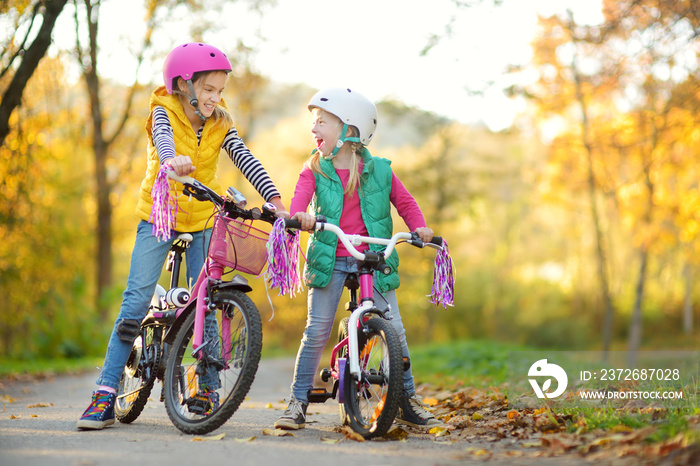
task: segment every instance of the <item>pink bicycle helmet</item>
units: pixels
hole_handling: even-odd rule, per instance
[[[187,43],[177,47],[170,52],[166,58],[163,67],[163,76],[166,89],[169,94],[173,93],[173,83],[175,78],[180,77],[187,81],[191,81],[194,73],[204,71],[213,71],[218,70],[229,72],[232,70],[231,64],[225,54],[220,50],[213,46],[202,43]]]

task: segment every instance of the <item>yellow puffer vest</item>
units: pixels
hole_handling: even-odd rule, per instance
[[[191,176],[218,192],[222,191],[216,172],[222,143],[230,127],[219,121],[207,120],[202,131],[201,144],[198,144],[197,136],[191,125],[177,96],[168,94],[163,85],[153,91],[150,101],[150,114],[145,126],[148,138],[146,175],[141,184],[140,195],[136,210],[137,217],[149,221],[153,205],[151,194],[153,185],[160,167],[160,161],[152,139],[152,112],[155,106],[165,107],[173,129],[176,156],[189,155],[196,170]],[[214,206],[209,202],[199,201],[182,193],[183,185],[170,180],[172,196],[177,199],[178,207],[175,230],[179,232],[192,232],[204,230]],[[222,100],[219,105],[226,108],[226,103]]]

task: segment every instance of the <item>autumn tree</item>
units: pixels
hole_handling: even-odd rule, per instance
[[[629,350],[636,351],[641,346],[643,309],[651,255],[661,247],[661,239],[674,219],[671,211],[659,201],[673,180],[665,176],[669,155],[682,136],[678,129],[677,116],[688,97],[699,89],[693,76],[697,74],[697,2],[645,1],[610,1],[604,3],[605,22],[598,25],[581,25],[576,23],[572,14],[541,19],[541,32],[535,44],[535,62],[540,75],[538,84],[526,90],[525,94],[533,97],[543,121],[556,115],[564,128],[553,144],[553,173],[559,174],[559,187],[572,190],[587,186],[591,216],[597,244],[598,274],[607,308],[604,329],[604,350],[610,349],[612,306],[608,276],[610,269],[607,257],[600,205],[608,205],[607,215],[613,214],[632,238],[632,246],[636,252],[637,267],[629,333]],[[619,276],[617,282],[626,281],[627,277]]]
[[[0,82],[4,88],[0,105],[0,145],[2,145],[11,129],[10,120],[13,111],[21,104],[22,96],[28,82],[51,43],[51,37],[56,20],[66,4],[68,0],[42,0],[31,3],[20,1],[4,1],[0,7],[0,13],[13,16],[13,27],[15,31],[24,30],[24,35],[20,37],[14,36],[8,38],[8,42],[4,44],[0,59],[2,66],[0,73]],[[9,84],[5,87],[5,78],[11,76]],[[34,26],[37,21],[41,23],[36,32]]]

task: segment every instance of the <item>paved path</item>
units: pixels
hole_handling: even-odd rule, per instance
[[[156,400],[161,391],[157,385],[145,410],[135,422],[129,425],[118,423],[102,431],[79,432],[76,428],[76,422],[89,401],[97,372],[82,375],[60,376],[40,381],[6,383],[0,386],[0,466],[79,466],[108,465],[123,466],[130,463],[200,466],[205,465],[307,466],[328,463],[334,466],[387,465],[461,465],[484,464],[486,458],[474,456],[473,449],[501,450],[518,447],[482,443],[436,443],[432,435],[411,432],[407,441],[374,440],[362,443],[346,439],[339,431],[338,405],[333,399],[324,404],[310,405],[307,429],[295,432],[294,436],[278,437],[263,435],[262,430],[272,426],[286,406],[283,400],[288,393],[293,363],[288,359],[268,359],[262,361],[249,396],[232,418],[221,428],[203,437],[185,436],[171,424],[163,404]],[[514,460],[520,465],[588,464],[579,459],[534,458],[528,459],[521,457]],[[496,454],[487,464],[515,464],[513,460]],[[324,439],[336,439],[338,443],[328,443]],[[27,407],[45,403],[46,407]]]

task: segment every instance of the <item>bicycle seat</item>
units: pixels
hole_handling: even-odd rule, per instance
[[[348,274],[343,285],[347,288],[351,290],[357,290],[359,287],[359,283],[357,274],[353,273],[349,273],[351,274]]]

